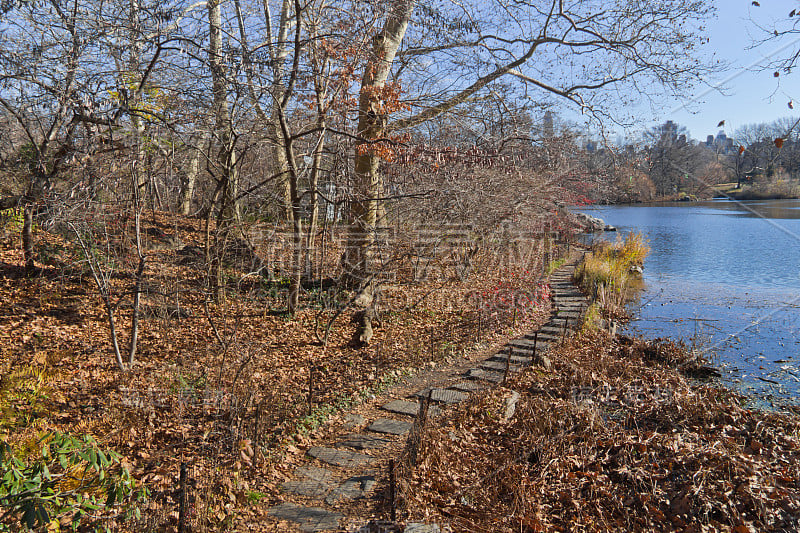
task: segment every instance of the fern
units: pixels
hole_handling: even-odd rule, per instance
[[[53,393],[53,389],[51,385],[52,377],[46,366],[25,365],[17,368],[0,378],[0,435],[4,435],[8,432],[21,427],[30,427],[44,422],[43,417],[47,411],[47,403]]]

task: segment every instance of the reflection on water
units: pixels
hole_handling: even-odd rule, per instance
[[[767,402],[800,399],[800,199],[744,202],[720,201],[600,207],[585,210],[624,231],[640,231],[649,239],[651,253],[646,263],[644,279],[645,287],[631,306],[635,319],[629,328],[643,336],[679,338],[713,354],[730,382],[761,397]]]

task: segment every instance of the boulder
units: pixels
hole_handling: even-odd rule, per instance
[[[592,233],[606,231],[616,231],[616,227],[606,224],[602,219],[583,213],[575,213],[574,215],[577,225],[587,233]]]

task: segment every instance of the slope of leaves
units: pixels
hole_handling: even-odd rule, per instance
[[[547,287],[537,285],[540,271],[530,265],[501,271],[481,252],[469,257],[473,268],[437,278],[417,276],[409,258],[397,260],[397,278],[385,284],[385,312],[381,312],[373,341],[366,346],[353,342],[356,326],[348,312],[335,312],[350,296],[311,285],[304,294],[306,308],[291,319],[283,311],[283,279],[254,276],[250,265],[226,265],[227,299],[211,302],[202,252],[206,232],[201,221],[157,213],[146,217],[141,231],[149,238],[136,366],[125,374],[116,369],[110,347],[110,331],[104,307],[80,249],[68,238],[38,230],[39,273],[31,276],[24,271],[21,251],[13,233],[0,243],[0,405],[3,409],[0,437],[17,449],[51,431],[90,436],[120,454],[133,477],[150,492],[152,506],[142,509],[143,520],[158,513],[160,523],[176,525],[176,477],[182,460],[191,465],[193,522],[211,530],[227,530],[264,512],[255,502],[277,502],[279,487],[300,457],[296,447],[309,442],[330,412],[356,404],[397,377],[397,371],[460,355],[479,342],[492,342],[540,321],[548,313]],[[128,344],[136,256],[132,256],[130,227],[122,224],[97,224],[97,257],[108,276],[109,291],[117,307],[117,327],[122,347]],[[341,249],[329,244],[318,248],[322,273],[338,267]],[[180,250],[158,245],[166,233],[182,243]],[[331,324],[327,345],[319,343],[327,323]],[[454,268],[446,262],[434,266],[442,273]],[[540,252],[528,258],[540,266]],[[108,527],[138,528],[113,522]],[[275,264],[286,258],[271,256]]]
[[[405,480],[406,509],[411,517],[446,522],[463,531],[797,531],[800,514],[800,416],[751,411],[737,395],[715,386],[690,382],[675,366],[692,367],[693,361],[679,346],[661,341],[647,342],[623,338],[613,341],[603,332],[587,334],[554,354],[553,372],[530,371],[508,386],[522,395],[510,420],[503,417],[511,391],[502,387],[463,406],[458,416],[428,430],[420,462]]]

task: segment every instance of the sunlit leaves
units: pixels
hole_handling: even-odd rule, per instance
[[[77,526],[85,512],[103,510],[109,513],[113,504],[127,498],[133,493],[136,484],[127,469],[120,465],[121,457],[115,451],[101,449],[96,441],[89,435],[78,437],[59,432],[52,432],[41,436],[39,454],[21,459],[8,443],[0,440],[0,471],[3,475],[0,481],[0,502],[11,516],[18,516],[21,523],[29,529],[47,525],[54,519],[61,517]]]

